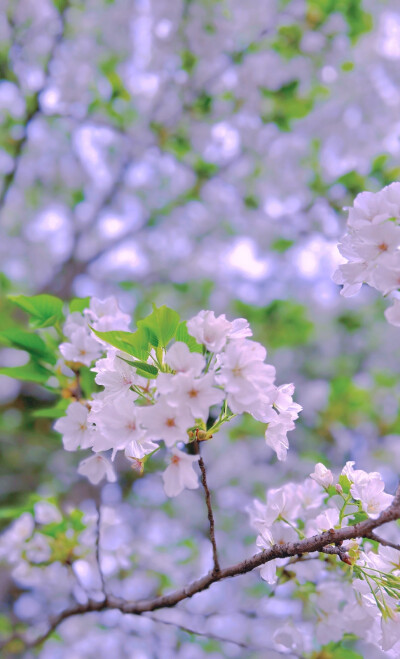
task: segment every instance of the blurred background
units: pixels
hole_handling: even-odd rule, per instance
[[[340,260],[336,245],[345,228],[347,207],[361,190],[375,191],[400,178],[400,7],[394,0],[123,0],[0,0],[0,191],[1,331],[26,320],[7,302],[7,293],[50,293],[64,298],[115,295],[122,309],[138,319],[150,311],[152,302],[174,306],[186,319],[203,308],[250,320],[256,338],[266,345],[280,383],[295,382],[297,402],[304,406],[286,463],[278,465],[262,439],[261,423],[234,424],[203,449],[216,502],[217,534],[226,562],[254,552],[254,536],[244,511],[252,498],[291,479],[304,479],[318,459],[337,468],[350,458],[361,468],[382,471],[389,489],[394,487],[400,467],[399,350],[398,332],[382,317],[386,302],[370,288],[351,299],[343,299],[330,276]],[[169,624],[109,613],[68,620],[38,653],[42,658],[149,657],[279,657],[269,637],[278,624],[301,615],[301,602],[292,599],[284,584],[275,599],[256,574],[221,585],[180,606],[178,611],[156,614]],[[105,509],[104,572],[115,591],[127,597],[145,597],[180,584],[207,569],[209,558],[204,506],[197,492],[166,502],[157,472],[141,480],[122,466],[118,484],[104,486],[101,495]],[[1,522],[5,526],[34,492],[76,504],[91,515],[93,492],[75,473],[79,455],[65,453],[50,421],[40,418],[40,409],[48,406],[49,394],[38,386],[0,376],[2,462],[0,478]],[[64,601],[54,585],[63,581],[54,573],[40,592],[12,581],[4,568],[0,587],[5,600],[4,615],[36,623],[42,611]],[[20,351],[0,347],[0,367],[24,363]],[[195,623],[205,636],[192,635],[168,623]],[[85,587],[91,588],[84,559],[78,575]],[[370,646],[360,649],[370,658],[387,656]]]

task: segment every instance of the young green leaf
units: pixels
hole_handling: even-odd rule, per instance
[[[137,372],[137,374],[143,377],[150,379],[157,377],[158,373],[157,367],[153,365],[146,362],[141,361],[137,360],[130,360],[120,357],[124,361],[135,368]]]
[[[63,322],[64,318],[63,311],[63,304],[62,300],[54,296],[46,294],[40,294],[32,297],[22,295],[12,296],[8,298],[15,304],[28,313],[31,317],[31,323],[33,327],[40,328],[53,326],[58,323]]]
[[[27,332],[18,328],[13,328],[1,331],[0,334],[0,345],[4,345],[27,351],[32,355],[49,363],[54,364],[56,363],[56,357],[46,345],[44,341],[38,335],[31,332]]]
[[[196,341],[194,337],[189,334],[187,328],[186,321],[182,321],[178,326],[175,336],[176,341],[182,342],[186,344],[191,352],[198,352],[202,353],[203,349],[201,345]]]
[[[351,484],[351,483],[347,476],[343,474],[342,473],[339,477],[338,481],[340,485],[342,488],[344,494],[348,494],[350,492]]]
[[[95,381],[96,374],[88,367],[82,365],[79,370],[79,378],[80,386],[82,391],[83,397],[87,399],[91,397],[93,393],[100,391],[100,387]]]
[[[82,313],[85,309],[89,307],[90,301],[90,297],[86,297],[84,298],[74,298],[70,301],[69,306],[69,310],[72,314],[74,312],[78,312]]]
[[[179,316],[177,312],[165,306],[163,306],[158,308],[153,304],[153,312],[143,320],[138,321],[138,326],[141,330],[143,328],[147,333],[149,343],[154,347],[161,347],[166,348],[169,342],[175,335],[175,333],[179,324]]]
[[[33,411],[32,417],[37,418],[41,418],[56,419],[61,417],[65,415],[67,407],[68,407],[71,401],[67,399],[62,398],[53,407],[45,408],[38,409]]]
[[[10,367],[4,367],[0,368],[0,375],[5,375],[20,380],[33,382],[41,384],[45,384],[51,376],[51,372],[34,362],[30,362],[27,364],[22,366]]]
[[[120,350],[136,357],[141,360],[146,360],[149,355],[149,345],[148,336],[145,330],[140,329],[133,333],[117,330],[105,332],[98,331],[91,328],[95,335],[107,343]]]

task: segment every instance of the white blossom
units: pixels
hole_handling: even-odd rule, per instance
[[[316,463],[314,472],[310,474],[310,477],[323,487],[328,488],[333,482],[333,476],[332,472],[328,469],[321,463]]]
[[[78,469],[78,473],[83,476],[86,476],[92,484],[97,485],[104,477],[110,482],[116,482],[116,476],[113,468],[111,464],[104,456],[98,453],[87,458],[80,462]]]
[[[210,352],[217,353],[221,351],[224,347],[229,333],[232,329],[231,324],[226,318],[224,314],[216,317],[213,311],[208,311],[202,310],[196,316],[187,321],[187,328],[189,333],[196,339],[198,343],[205,345]]]
[[[92,446],[95,431],[88,418],[89,411],[87,407],[81,403],[74,402],[69,405],[66,412],[66,416],[59,418],[54,425],[54,429],[63,435],[63,444],[66,451],[73,451],[80,447],[84,449]]]
[[[188,440],[187,430],[194,425],[195,419],[189,410],[171,406],[166,400],[161,399],[154,405],[143,408],[141,415],[143,425],[147,432],[147,434],[151,439],[164,441],[169,448],[176,443],[181,441],[186,443]]]
[[[35,521],[40,524],[45,524],[58,523],[62,521],[62,516],[60,512],[56,506],[47,501],[40,501],[34,504],[34,509]]]
[[[98,359],[101,353],[101,349],[98,342],[92,336],[88,334],[85,328],[82,327],[75,330],[70,337],[70,342],[60,344],[60,350],[65,360],[84,364],[84,365],[89,366],[97,359]]]
[[[191,456],[177,449],[172,449],[172,453],[171,462],[162,475],[165,493],[170,497],[174,497],[178,495],[185,489],[195,489],[199,487],[198,477],[194,469],[194,463],[198,462],[199,456]]]
[[[386,493],[384,491],[385,484],[381,478],[371,477],[365,482],[355,483],[352,485],[350,491],[355,500],[360,500],[364,510],[373,519],[377,518],[380,512],[387,508],[393,500],[393,496]]]
[[[225,396],[224,392],[214,386],[214,373],[209,373],[201,377],[196,378],[189,374],[180,374],[172,377],[170,383],[170,390],[167,398],[169,405],[183,409],[187,408],[192,416],[196,419],[208,420],[209,412],[211,406],[222,402]]]
[[[195,376],[199,376],[205,366],[205,358],[200,354],[196,352],[191,352],[185,343],[177,341],[167,350],[165,358],[166,363],[177,373],[186,373],[190,372]]]

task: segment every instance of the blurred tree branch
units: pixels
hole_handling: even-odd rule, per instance
[[[40,104],[39,100],[40,96],[45,90],[47,86],[51,64],[53,60],[58,47],[65,35],[66,23],[66,13],[70,5],[70,0],[63,0],[60,4],[59,19],[60,17],[60,28],[58,33],[54,40],[48,55],[44,70],[44,83],[29,100],[29,104],[23,122],[23,129],[21,137],[15,143],[13,158],[13,165],[10,171],[4,177],[3,186],[0,193],[0,211],[3,209],[8,193],[13,184],[17,174],[20,161],[22,157],[24,147],[28,139],[28,129],[30,122],[38,116],[41,112]]]
[[[317,535],[294,542],[273,545],[268,549],[258,553],[238,563],[222,569],[218,572],[213,569],[209,573],[178,590],[169,594],[142,601],[127,601],[108,595],[101,602],[89,600],[87,603],[75,606],[65,610],[50,620],[48,630],[33,641],[27,643],[20,635],[15,635],[4,642],[1,647],[5,648],[13,641],[19,641],[27,648],[33,648],[43,643],[63,621],[73,616],[110,609],[116,609],[124,613],[134,614],[138,615],[164,608],[170,608],[185,600],[207,589],[213,584],[223,580],[245,574],[273,560],[302,556],[303,554],[316,552],[327,553],[340,553],[335,551],[326,551],[327,547],[333,546],[333,550],[339,547],[344,541],[359,538],[370,539],[375,529],[389,522],[400,519],[400,484],[391,505],[375,519],[370,518],[357,524],[337,529],[332,529]],[[379,536],[374,536],[375,541]]]

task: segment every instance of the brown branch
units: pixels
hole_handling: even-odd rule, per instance
[[[400,551],[400,544],[394,543],[385,539],[380,536],[379,536],[373,532],[372,531],[368,538],[375,541],[384,546],[390,547],[399,551]]]
[[[107,595],[102,602],[90,601],[83,605],[78,605],[65,610],[50,620],[49,629],[34,641],[27,643],[19,636],[14,636],[2,644],[3,649],[12,640],[21,640],[27,648],[35,647],[43,643],[64,620],[70,617],[91,612],[97,612],[107,609],[116,609],[124,613],[134,614],[138,615],[164,608],[170,608],[202,591],[206,590],[213,584],[228,578],[246,574],[266,563],[279,558],[289,558],[312,552],[324,552],[329,545],[339,546],[344,541],[359,538],[370,539],[375,529],[387,523],[400,519],[400,485],[391,505],[375,519],[370,518],[357,524],[339,529],[333,529],[311,537],[281,545],[275,545],[238,563],[222,569],[218,572],[212,571],[177,591],[148,600],[130,602]]]
[[[351,565],[351,560],[344,549],[342,547],[329,545],[330,546],[324,547],[322,548],[321,552],[325,554],[332,555],[337,555],[340,559],[343,562]]]
[[[199,442],[197,435],[194,444],[195,453],[199,456],[199,465],[201,473],[201,480],[205,494],[205,499],[208,513],[209,529],[209,533],[212,546],[213,562],[213,569],[212,574],[218,574],[220,571],[220,567],[217,547],[215,535],[215,526],[211,500],[211,495],[208,487],[205,464],[201,456]],[[197,434],[198,430],[196,430]]]

